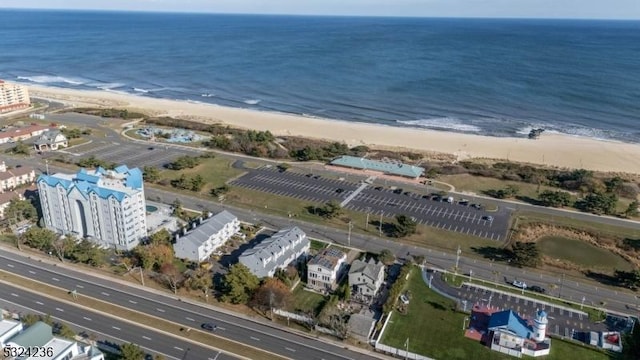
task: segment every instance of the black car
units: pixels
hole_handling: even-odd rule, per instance
[[[340,188],[338,188],[337,190],[336,188],[336,193],[340,194],[344,192],[344,189]]]
[[[154,150],[154,147],[148,147],[148,150]]]
[[[313,176],[313,174],[309,173],[309,174],[304,175],[309,178]]]
[[[217,327],[215,324],[209,323],[203,323],[201,327],[202,327],[202,329],[209,331],[214,331],[218,328]]]
[[[529,287],[528,290],[535,292],[544,294],[546,291],[547,290],[539,286],[534,285],[534,286]]]
[[[412,194],[410,193],[412,192],[406,191],[405,190],[404,195],[408,196]]]
[[[378,186],[373,189],[380,191],[384,189],[383,188],[382,186]]]
[[[394,190],[393,189],[393,193],[397,194],[401,194],[403,193],[403,189],[399,188]]]
[[[317,176],[313,176],[313,179],[319,179],[320,177],[320,175],[315,175]]]

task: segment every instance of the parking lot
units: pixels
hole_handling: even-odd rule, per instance
[[[471,204],[461,205],[458,198],[451,203],[434,200],[429,196],[370,185],[366,187],[348,202],[344,207],[355,211],[366,212],[376,216],[393,217],[398,214],[403,214],[414,217],[418,223],[442,229],[476,236],[498,241],[505,241],[510,214],[507,209],[499,209],[495,212],[490,212],[472,207]],[[343,180],[326,178],[318,175],[306,174],[301,174],[293,172],[280,172],[275,168],[264,167],[259,169],[250,171],[245,175],[231,182],[231,185],[314,202],[326,202],[332,200],[342,202],[350,196],[361,184]]]
[[[66,152],[79,159],[94,156],[99,159],[120,164],[125,164],[130,167],[136,167],[151,166],[160,167],[172,161],[179,156],[189,155],[194,156],[202,153],[197,150],[167,146],[163,144],[142,144],[120,141],[95,140],[91,143],[71,148]],[[49,157],[56,153],[50,153]]]
[[[552,334],[567,337],[575,337],[579,332],[598,331],[606,331],[611,327],[605,322],[593,322],[589,320],[588,316],[579,311],[574,311],[567,308],[553,306],[533,299],[500,291],[488,289],[467,284],[464,284],[457,292],[456,297],[462,301],[467,301],[466,309],[468,309],[476,303],[487,305],[503,309],[511,309],[522,316],[530,318],[535,314],[537,310],[544,310],[548,315],[549,323],[547,327],[547,331]]]

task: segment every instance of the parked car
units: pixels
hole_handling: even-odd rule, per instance
[[[465,206],[469,205],[469,200],[467,199],[462,199],[457,203],[460,205]]]
[[[338,188],[337,190],[336,188],[336,193],[340,194],[344,192],[344,189],[340,188]]]
[[[514,280],[512,283],[512,285],[518,288],[523,289],[527,289],[527,286],[525,282],[517,280]]]
[[[482,205],[481,204],[477,204],[473,203],[475,204],[471,204],[471,207],[475,209],[480,210],[482,209]]]
[[[314,175],[310,173],[309,173],[305,175],[306,177],[310,178]]]
[[[483,216],[482,219],[487,221],[491,221],[490,222],[494,220],[493,216],[487,215],[488,216]]]
[[[378,186],[373,189],[380,191],[384,189],[383,188],[382,186]]]
[[[530,287],[527,289],[534,292],[545,294],[543,293],[546,293],[546,289],[543,288],[539,286],[535,285]]]
[[[402,303],[406,305],[409,304],[409,298],[404,294],[403,293],[400,297],[400,299],[402,302]]]
[[[202,329],[209,331],[215,331],[217,329],[217,325],[210,323],[203,323],[201,327],[202,327]]]
[[[394,190],[393,189],[393,193],[397,194],[401,194],[403,193],[403,189],[402,188],[398,188]]]

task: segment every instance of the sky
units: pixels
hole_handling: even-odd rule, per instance
[[[619,19],[640,19],[640,0],[2,0],[0,8],[62,9],[117,10],[178,12],[273,14],[318,15],[394,16],[441,17],[493,17]]]

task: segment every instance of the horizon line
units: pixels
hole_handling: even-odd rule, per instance
[[[329,17],[352,18],[393,18],[416,19],[467,19],[490,20],[560,20],[583,21],[622,21],[639,22],[640,18],[603,18],[581,17],[548,17],[536,16],[532,17],[522,16],[468,16],[432,15],[426,16],[404,15],[383,15],[349,14],[317,14],[295,13],[252,13],[238,12],[192,11],[166,10],[114,9],[58,8],[27,8],[5,7],[0,6],[0,11],[8,10],[31,11],[58,11],[81,12],[123,13],[175,14],[184,15],[213,15],[254,16],[273,16],[306,17]]]

